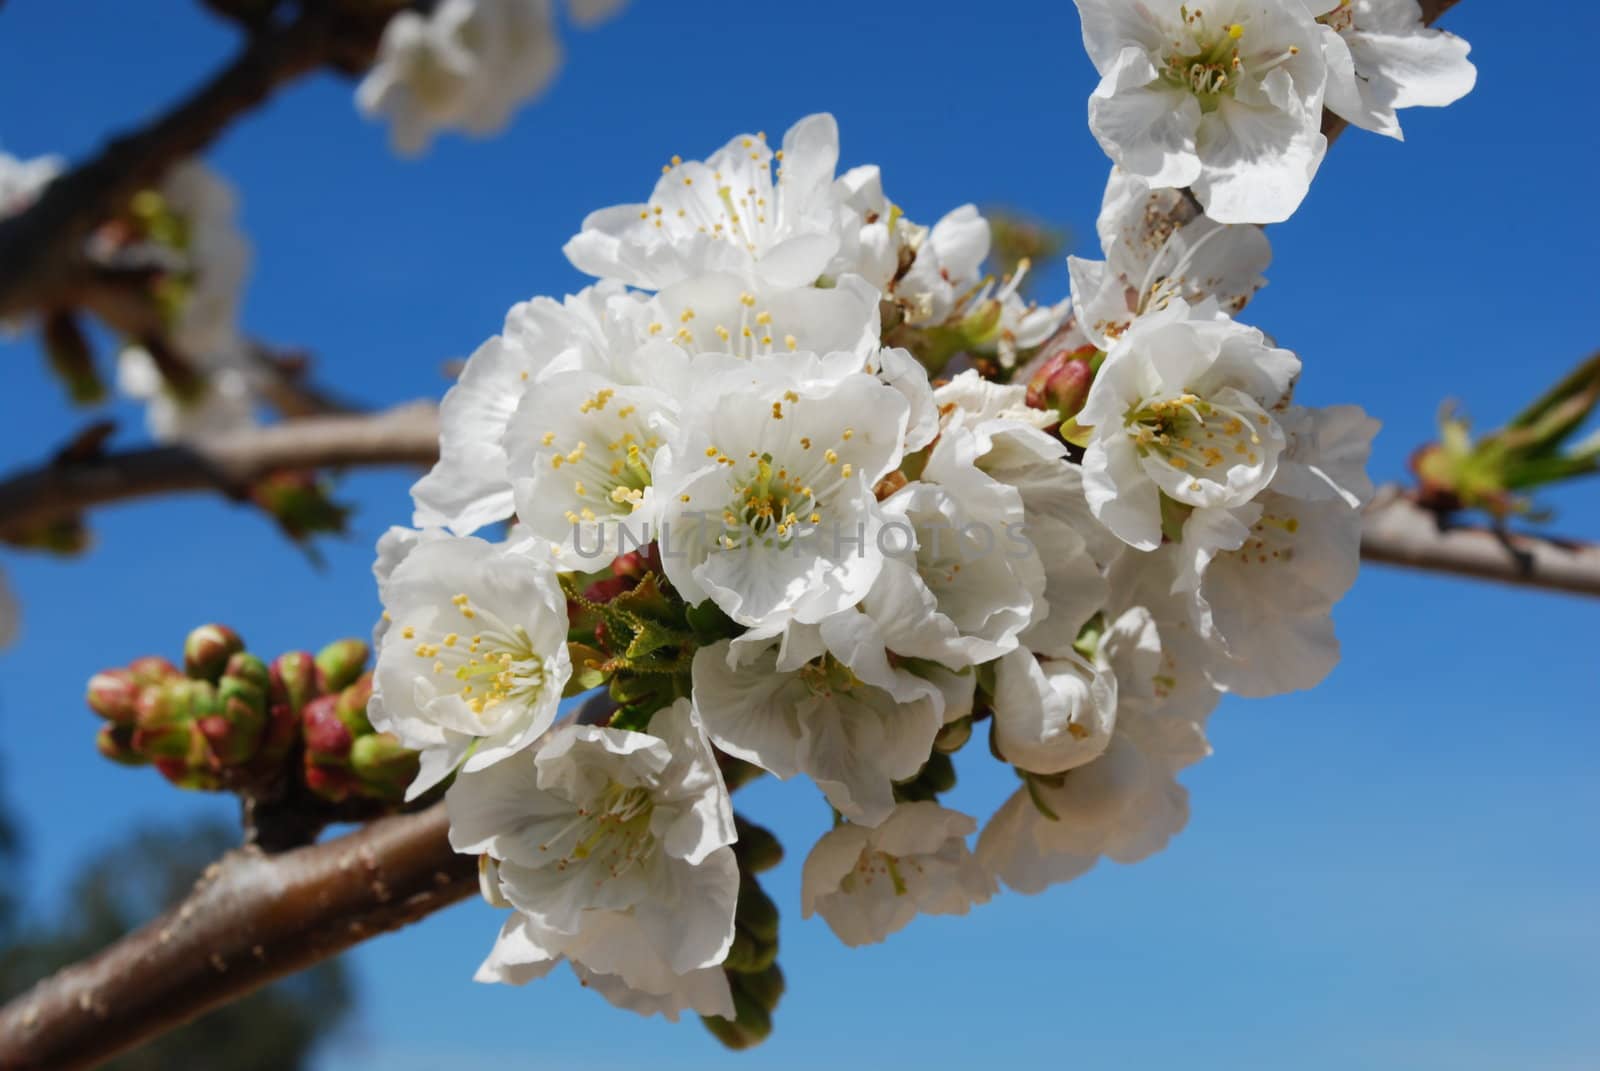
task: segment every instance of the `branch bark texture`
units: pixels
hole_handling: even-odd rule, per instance
[[[0,1012],[0,1071],[73,1071],[91,1067],[263,985],[339,953],[367,939],[401,927],[468,896],[477,889],[476,862],[449,849],[445,808],[441,803],[419,814],[381,819],[340,839],[273,856],[251,849],[236,850],[214,865],[184,902],[90,960],[48,978]]]

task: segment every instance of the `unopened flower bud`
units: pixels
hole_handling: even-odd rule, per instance
[[[268,706],[266,692],[244,677],[224,675],[216,693],[221,711],[197,722],[197,727],[206,741],[215,765],[222,766],[236,766],[249,762],[258,752],[268,723]]]
[[[222,682],[226,683],[230,678],[252,685],[266,695],[270,692],[271,685],[271,677],[269,668],[260,658],[247,652],[238,652],[230,658],[224,671]]]
[[[783,859],[783,847],[771,831],[736,814],[735,821],[737,836],[733,848],[741,870],[754,874],[759,874],[777,865]]]
[[[106,386],[98,371],[92,348],[77,316],[72,311],[58,310],[46,316],[43,326],[43,339],[51,369],[67,389],[72,402],[81,405],[95,404],[106,398]]]
[[[86,699],[91,710],[100,716],[119,725],[131,726],[137,719],[136,705],[140,689],[132,674],[126,669],[111,669],[95,674],[88,683]]]
[[[302,710],[307,702],[319,694],[316,662],[308,651],[295,651],[281,655],[271,664],[270,677],[271,682],[270,693],[273,702],[286,704],[296,715]]]
[[[944,754],[952,754],[960,750],[970,739],[972,732],[972,722],[970,717],[959,719],[943,726],[936,735],[933,746],[934,750]]]
[[[736,987],[732,991],[735,1014],[735,1020],[729,1020],[718,1017],[703,1017],[702,1021],[708,1030],[730,1049],[740,1050],[752,1047],[770,1035],[772,1027],[770,1011],[751,995]]]
[[[373,690],[373,679],[371,673],[365,673],[341,691],[338,696],[337,711],[340,720],[358,734],[370,734],[373,730],[366,713]]]
[[[167,659],[156,656],[147,656],[134,660],[128,667],[128,672],[136,682],[142,686],[157,684],[182,677],[183,673]]]
[[[736,989],[741,989],[754,1000],[769,1010],[775,1009],[780,1001],[786,989],[786,983],[783,973],[775,962],[762,971],[740,973],[729,978],[730,984]]]
[[[317,796],[336,803],[342,802],[357,794],[361,786],[354,773],[345,767],[311,765],[308,760],[304,775],[307,788]]]
[[[1089,359],[1096,351],[1092,346],[1082,350],[1057,352],[1042,365],[1029,382],[1026,395],[1026,403],[1029,407],[1054,412],[1062,423],[1072,419],[1082,410],[1095,376]]]
[[[636,583],[631,577],[620,575],[598,579],[583,590],[583,597],[592,603],[607,603],[618,596],[632,589]]]
[[[339,717],[337,696],[322,696],[308,702],[303,708],[301,717],[307,762],[322,765],[347,762],[355,736]]]
[[[148,758],[134,747],[133,740],[135,731],[132,726],[124,724],[109,724],[102,726],[96,737],[96,745],[101,755],[110,760],[125,765],[136,766],[148,764]]]
[[[323,648],[315,657],[315,663],[322,676],[322,690],[329,692],[340,691],[355,681],[364,671],[369,655],[368,645],[360,639],[346,638],[331,643]]]
[[[184,647],[185,670],[190,677],[215,682],[222,674],[232,656],[244,649],[244,643],[237,634],[225,626],[218,624],[207,624],[194,629],[187,637]]]
[[[362,784],[366,796],[387,802],[398,803],[402,801],[407,788],[417,775],[419,767],[418,753],[401,745],[390,733],[373,733],[357,738],[349,753],[350,767]]]

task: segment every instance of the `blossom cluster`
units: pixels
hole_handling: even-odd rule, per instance
[[[921,913],[962,914],[1006,887],[1030,894],[1088,871],[1101,857],[1132,863],[1160,849],[1188,817],[1179,772],[1208,754],[1204,725],[1223,692],[1259,697],[1318,684],[1338,658],[1329,612],[1354,579],[1372,421],[1355,408],[1308,409],[1292,400],[1301,361],[1234,317],[1261,285],[1271,250],[1259,228],[1184,215],[1181,196],[1114,169],[1099,222],[1104,261],[1071,260],[1072,301],[1040,306],[1021,297],[1020,276],[988,278],[989,226],[972,205],[920,227],[891,201],[874,166],[840,172],[836,122],[820,114],[799,121],[774,150],[761,133],[737,137],[703,162],[671,158],[647,200],[593,212],[564,251],[595,283],[571,296],[520,303],[469,360],[442,405],[441,461],[413,489],[416,527],[385,535],[375,568],[385,608],[370,721],[422,753],[415,795],[447,782],[453,845],[482,859],[485,897],[512,910],[480,979],[523,983],[563,962],[613,1003],[647,1013],[736,1016],[727,972],[742,878],[725,772],[749,767],[815,784],[836,817],[805,860],[802,901],[850,945],[882,940]],[[930,774],[987,722],[991,755],[1015,769],[1020,785],[985,823],[942,805]],[[605,686],[577,722],[557,722],[559,700]]]

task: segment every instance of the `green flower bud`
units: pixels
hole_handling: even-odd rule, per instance
[[[223,672],[232,656],[244,649],[244,643],[237,634],[225,626],[218,624],[207,624],[194,629],[187,637],[184,647],[185,668],[188,675],[193,678],[216,682]]]
[[[265,696],[269,693],[271,686],[271,677],[269,668],[260,658],[247,652],[238,652],[229,659],[222,678],[223,682],[232,679],[247,683],[255,687]]]
[[[90,709],[100,716],[119,725],[130,726],[137,720],[137,704],[140,688],[131,673],[124,669],[111,669],[96,674],[90,679],[87,689],[86,700]]]
[[[736,924],[734,937],[723,964],[726,971],[737,974],[763,971],[775,962],[778,952],[777,941],[761,939],[746,928]]]
[[[419,766],[418,753],[403,746],[389,733],[374,733],[356,738],[349,754],[350,767],[361,783],[365,794],[371,798],[395,804],[402,802],[407,788],[417,775]]]
[[[148,656],[134,660],[128,667],[128,671],[135,681],[142,686],[158,684],[184,676],[170,661],[157,656]]]
[[[268,721],[268,705],[265,691],[244,678],[224,675],[216,691],[221,712],[197,721],[197,727],[207,743],[215,766],[237,766],[249,762],[258,753]]]
[[[74,404],[85,405],[99,403],[106,398],[106,386],[98,371],[92,348],[77,316],[72,311],[58,310],[45,317],[43,325],[43,341],[51,369],[66,388]]]
[[[751,874],[758,874],[770,869],[780,863],[784,855],[782,845],[771,831],[736,814],[735,819],[737,839],[733,847],[740,869]]]
[[[272,663],[270,673],[270,696],[274,704],[285,703],[297,716],[308,701],[320,694],[317,679],[316,664],[311,654],[302,650],[282,654]]]
[[[96,738],[97,749],[105,758],[124,765],[137,766],[148,764],[149,759],[134,747],[133,740],[135,732],[132,726],[124,724],[108,724],[101,727]]]
[[[770,1035],[772,1027],[770,1012],[756,999],[741,989],[734,988],[732,994],[736,1018],[732,1021],[716,1017],[702,1017],[702,1024],[727,1047],[737,1050],[753,1047]]]
[[[935,738],[933,746],[935,751],[945,754],[952,754],[960,750],[970,739],[972,732],[972,721],[970,717],[965,717],[943,726]]]
[[[736,908],[736,922],[738,926],[746,928],[752,935],[764,942],[776,942],[779,934],[779,912],[776,904],[754,880],[741,881]]]
[[[731,974],[729,978],[730,984],[735,990],[742,990],[752,999],[770,1011],[776,1008],[786,990],[786,983],[783,973],[777,964],[773,963],[762,971]]]
[[[322,689],[328,692],[337,692],[355,682],[365,668],[369,655],[368,645],[360,639],[348,638],[330,643],[315,656],[315,663],[322,676]]]
[[[338,695],[335,710],[340,721],[356,736],[371,735],[374,731],[366,713],[373,689],[372,676],[368,673],[361,676],[353,683],[342,690]]]

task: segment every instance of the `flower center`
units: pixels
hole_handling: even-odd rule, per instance
[[[1245,75],[1258,80],[1300,52],[1294,45],[1275,53],[1251,52],[1241,47],[1247,29],[1240,23],[1208,25],[1202,10],[1180,7],[1182,29],[1169,34],[1172,44],[1161,60],[1160,76],[1170,84],[1186,89],[1195,96],[1203,112],[1215,111],[1223,98],[1232,96]]]
[[[565,512],[568,523],[595,522],[601,514],[613,517],[628,517],[643,504],[644,492],[652,480],[649,458],[660,445],[659,439],[645,426],[634,405],[612,403],[616,392],[611,388],[602,388],[579,405],[580,415],[598,424],[599,414],[608,412],[621,423],[613,429],[601,425],[593,428],[604,449],[592,450],[587,439],[577,439],[564,453],[555,430],[544,433],[540,445],[554,449],[549,461],[553,470],[566,469],[572,478],[572,497],[575,508]]]
[[[868,891],[879,881],[887,880],[895,896],[907,895],[908,890],[901,868],[907,866],[920,871],[921,867],[914,859],[907,860],[883,851],[869,848],[862,851],[853,870],[846,874],[840,885],[841,892],[852,895]]]
[[[1259,566],[1292,562],[1295,555],[1295,541],[1301,526],[1300,519],[1288,513],[1265,511],[1252,527],[1249,538],[1236,550],[1228,553],[1239,566]]]
[[[841,459],[838,448],[855,436],[854,428],[844,428],[837,442],[827,447],[804,435],[792,440],[780,430],[781,422],[795,420],[800,397],[791,389],[771,404],[768,424],[783,440],[782,446],[773,448],[791,456],[792,463],[783,462],[773,450],[749,449],[741,462],[713,443],[705,449],[705,456],[728,468],[728,494],[721,518],[724,527],[717,544],[725,550],[754,546],[776,549],[786,549],[795,539],[815,531],[823,521],[831,494],[856,475],[852,464]]]
[[[1237,45],[1244,33],[1242,25],[1231,24],[1215,29],[1208,27],[1201,11],[1179,8],[1191,49],[1186,51],[1182,44],[1176,44],[1162,59],[1162,76],[1170,83],[1189,90],[1199,100],[1202,110],[1208,112],[1215,109],[1222,96],[1232,94],[1243,65]]]
[[[862,683],[850,668],[830,654],[825,655],[807,664],[798,671],[800,679],[814,696],[827,698],[839,693],[851,691]]]
[[[467,594],[457,594],[451,601],[469,633],[450,631],[417,641],[412,655],[430,663],[434,675],[456,681],[455,691],[476,715],[481,715],[508,701],[530,706],[541,696],[546,680],[546,660],[534,651],[528,632],[521,626],[508,626],[496,616],[472,605]],[[402,627],[403,639],[418,639],[418,630],[413,624]]]
[[[547,842],[540,845],[540,851],[549,851],[554,843],[561,841],[576,830],[581,832],[567,853],[554,864],[559,871],[580,863],[602,867],[598,882],[619,877],[635,866],[648,861],[653,854],[657,843],[651,827],[655,801],[646,787],[626,786],[611,780],[591,805],[578,808],[571,822]]]
[[[1193,393],[1186,392],[1175,397],[1146,402],[1143,406],[1129,411],[1125,419],[1127,430],[1140,456],[1156,459],[1182,471],[1203,472],[1241,463],[1254,465],[1260,462],[1261,439],[1249,414],[1238,409],[1201,398]],[[1258,413],[1256,422],[1265,423],[1266,418]]]
[[[675,315],[679,326],[675,332],[667,334],[669,324],[660,320],[649,323],[647,330],[651,337],[669,338],[675,345],[701,353],[726,353],[745,358],[776,352],[778,341],[790,352],[796,351],[800,342],[793,333],[784,333],[779,337],[772,312],[758,308],[758,297],[747,291],[739,294],[737,311],[726,322],[713,323],[711,330],[715,340],[703,334],[697,334],[696,321],[699,315],[692,306],[686,305]]]

